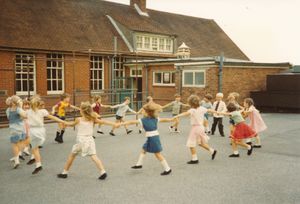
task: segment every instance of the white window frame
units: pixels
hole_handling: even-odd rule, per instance
[[[174,75],[177,73],[174,71],[153,71],[153,86],[175,86],[175,81],[172,80],[172,76],[171,77],[170,75],[170,79],[172,83],[165,83],[163,82],[163,78],[165,73],[169,73]],[[158,73],[162,74],[162,82],[160,83],[156,83],[155,80],[155,75],[158,74],[160,74]]]
[[[193,87],[202,88],[206,87],[206,71],[204,70],[184,70],[183,73],[182,77],[182,81],[183,87]],[[203,73],[204,77],[204,84],[200,85],[196,85],[195,83],[195,79],[196,73]],[[185,81],[185,73],[193,73],[193,80],[192,85],[190,84],[186,84]]]
[[[17,75],[17,74],[21,74],[21,76],[23,72],[17,72],[17,56],[20,56],[21,61],[19,67],[20,65],[20,69],[23,70],[23,67],[27,69],[27,64],[28,63],[24,62],[23,61],[24,58],[27,62],[27,56],[30,56],[32,58],[32,62],[30,66],[32,66],[33,70],[33,91],[30,91],[30,95],[34,95],[36,92],[36,67],[35,56],[34,54],[26,53],[16,53],[15,68],[15,80],[17,81]],[[17,95],[27,95],[28,93],[28,91],[17,91],[16,92]],[[21,77],[21,83],[22,85],[22,80],[28,80],[26,79],[28,78],[24,79]],[[23,73],[27,74],[27,71]],[[17,87],[17,83],[18,82],[16,82],[15,81],[16,85]],[[16,90],[17,90],[17,88],[16,86]]]
[[[114,61],[114,65],[113,76],[114,74],[113,81],[113,85],[115,89],[126,89],[125,82],[126,80],[124,78],[126,77],[125,66],[124,67],[123,63],[125,60],[125,58],[121,57],[116,57]],[[117,80],[116,73],[117,72],[122,73],[122,77],[124,79],[118,79]],[[119,83],[119,86],[120,87],[116,87],[117,84],[116,84],[118,80],[119,80],[119,82],[121,81],[121,83]],[[117,65],[119,68],[116,69]],[[120,85],[122,83],[122,88]]]
[[[145,34],[143,33],[137,33],[135,36],[136,50],[139,52],[152,52],[165,53],[172,54],[173,52],[174,41],[172,37],[169,36]],[[149,45],[147,42],[147,48],[146,45],[146,38],[149,39]],[[161,46],[161,41],[163,44],[163,46]],[[139,44],[142,43],[142,45]]]
[[[47,72],[48,70],[48,61],[54,62],[53,61],[59,62],[60,60],[62,63],[62,68],[61,66],[62,74],[62,90],[58,90],[52,91],[54,90],[48,90],[48,82],[49,78],[48,77],[48,73],[47,76],[47,94],[51,95],[54,94],[60,94],[64,93],[65,86],[64,82],[65,84],[64,75],[64,55],[60,53],[48,53],[46,53],[51,55],[51,58],[49,58],[47,57],[46,65],[47,67]],[[62,58],[60,59],[56,58],[52,58],[52,55],[54,54],[58,54],[62,55]],[[51,69],[56,68],[56,70],[58,70],[57,67],[51,67]],[[52,72],[51,75],[51,81],[53,80],[52,77]],[[58,75],[57,73],[56,75]]]
[[[92,82],[97,80],[101,80],[99,79],[94,79],[93,74],[93,73],[91,74],[92,71],[101,71],[102,73],[102,77],[101,81],[102,83],[101,82],[102,89],[93,89],[93,84],[91,85],[90,83],[90,91],[93,92],[97,92],[101,91],[100,92],[104,90],[106,88],[104,87],[105,85],[104,81],[105,79],[104,61],[104,57],[103,56],[93,55],[90,58],[90,66],[89,64],[90,68],[89,70],[90,72],[90,81]],[[93,67],[91,67],[91,63],[92,63],[94,67],[94,62],[101,62],[99,61],[95,61],[94,58],[95,57],[100,57],[102,59],[101,66],[102,66],[101,69]]]
[[[143,72],[142,67],[134,68],[136,67],[131,67],[130,70],[130,77],[142,77],[142,72],[143,74],[142,70]],[[135,73],[132,73],[136,71],[138,71],[138,74],[133,74]]]

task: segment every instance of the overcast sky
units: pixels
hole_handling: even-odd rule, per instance
[[[230,37],[252,61],[263,62],[290,62],[293,64],[300,64],[300,0],[147,0],[147,7],[153,9],[211,19],[215,20]],[[129,4],[130,0],[107,0],[120,3]]]

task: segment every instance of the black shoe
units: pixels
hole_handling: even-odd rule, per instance
[[[32,173],[32,174],[36,174],[43,169],[41,165],[40,167],[35,168],[35,169]]]
[[[35,163],[35,159],[30,159],[27,163],[27,165],[31,165]]]
[[[55,141],[61,144],[62,142],[63,144],[63,140],[61,135],[59,135],[59,136],[55,138]]]
[[[234,158],[235,157],[239,157],[241,155],[237,154],[232,154],[228,156]]]
[[[58,179],[59,178],[66,179],[68,176],[68,174],[64,174],[60,173],[61,174],[57,174]]]
[[[108,133],[112,136],[117,136],[112,132]]]
[[[252,142],[248,142],[245,144],[250,145],[252,146]]]
[[[214,160],[217,153],[217,149],[216,151],[215,149],[212,155],[211,159]]]
[[[107,173],[105,173],[101,175],[98,179],[103,180],[105,180],[107,176]]]
[[[97,131],[97,133],[102,134],[103,134],[105,133],[101,131]]]
[[[42,146],[38,146],[39,149],[42,149],[44,147]]]
[[[200,162],[197,160],[192,160],[188,162],[186,163],[188,164],[198,164]]]
[[[129,134],[133,131],[131,130],[128,130],[126,131],[128,135]]]
[[[223,134],[221,134],[221,137],[225,137],[225,135]]]
[[[24,152],[22,153],[26,156],[30,156],[31,155],[26,152]]]
[[[171,168],[169,171],[165,171],[160,174],[163,176],[168,175],[172,172]]]
[[[20,164],[18,162],[16,165],[15,163],[13,169],[17,169],[18,168]]]
[[[19,159],[23,160],[24,162],[25,158],[21,155],[19,155]]]
[[[247,154],[249,157],[252,153],[253,147],[251,146],[252,147],[248,150]]]
[[[263,146],[259,145],[254,145],[253,148],[261,148]]]
[[[95,138],[97,137],[93,136],[92,135],[93,139],[97,139]]]
[[[139,134],[143,133],[142,132],[142,130],[139,130]]]
[[[212,133],[211,131],[211,135],[214,135],[213,131]]]
[[[142,165],[136,165],[134,166],[130,167],[133,169],[141,169],[142,167]]]

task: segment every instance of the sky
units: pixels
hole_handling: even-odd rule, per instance
[[[252,61],[259,62],[289,62],[295,65],[300,65],[300,0],[147,0],[147,8],[152,9],[210,19],[214,19],[227,34]],[[130,0],[106,0],[125,4],[129,4]]]

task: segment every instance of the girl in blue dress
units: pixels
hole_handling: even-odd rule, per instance
[[[153,102],[146,104],[143,108],[145,113],[145,117],[141,119],[138,120],[128,121],[122,124],[123,125],[141,124],[141,125],[145,131],[145,135],[147,139],[145,143],[142,148],[142,152],[140,154],[137,164],[131,167],[134,169],[141,169],[143,164],[143,160],[147,152],[149,153],[153,153],[156,157],[161,163],[165,171],[161,173],[162,176],[170,174],[172,170],[171,169],[168,164],[166,160],[161,153],[162,149],[158,129],[157,131],[158,122],[172,122],[175,120],[173,119],[168,119],[166,118],[162,119],[158,118],[158,114],[161,109],[160,105],[156,104]]]

